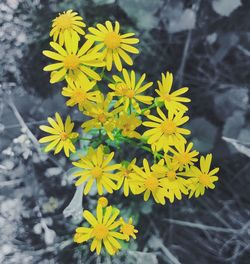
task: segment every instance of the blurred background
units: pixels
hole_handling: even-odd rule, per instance
[[[249,101],[250,61],[250,1],[246,0],[153,0],[0,0],[0,183],[0,263],[8,264],[17,263],[139,263],[147,264],[168,263],[227,263],[246,264],[250,263],[250,115]],[[92,192],[90,196],[84,197],[83,204],[79,203],[79,192],[75,195],[75,188],[69,176],[71,165],[62,154],[58,156],[39,154],[40,147],[36,140],[42,136],[38,128],[40,124],[46,123],[46,118],[58,111],[65,117],[68,112],[79,125],[82,118],[74,109],[65,108],[65,100],[60,93],[62,84],[49,85],[49,75],[41,70],[49,61],[41,54],[42,50],[48,48],[51,21],[58,13],[70,9],[79,12],[88,26],[108,20],[121,22],[122,32],[135,32],[140,39],[139,48],[141,53],[134,59],[134,68],[140,73],[146,72],[149,79],[155,81],[160,78],[160,72],[173,71],[175,89],[185,86],[191,87],[188,95],[192,100],[188,114],[190,118],[189,127],[192,131],[191,139],[195,144],[195,148],[202,153],[212,152],[214,156],[214,165],[221,168],[219,175],[220,179],[213,191],[209,190],[199,199],[185,199],[164,206],[157,205],[152,202],[144,203],[141,197],[124,199],[122,194],[113,195],[110,202],[123,210],[124,214],[133,215],[137,220],[138,238],[129,244],[128,251],[123,251],[113,258],[106,256],[99,257],[90,253],[87,245],[78,246],[71,241],[74,231],[81,221],[79,217],[83,208],[94,209],[96,201],[96,193]]]

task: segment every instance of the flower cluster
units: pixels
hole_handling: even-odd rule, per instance
[[[92,242],[90,248],[91,252],[96,251],[99,255],[103,244],[107,251],[110,255],[114,255],[117,251],[121,249],[122,247],[119,241],[129,241],[131,237],[136,238],[137,231],[132,224],[132,219],[130,218],[128,222],[125,222],[123,218],[117,219],[119,215],[120,211],[118,209],[111,206],[105,207],[107,206],[107,202],[104,197],[99,198],[96,210],[96,217],[90,211],[86,210],[83,213],[83,217],[86,219],[90,226],[88,227],[77,227],[75,235],[73,240],[77,243],[82,243],[92,239]]]
[[[134,33],[121,34],[120,25],[117,21],[113,23],[109,21],[88,28],[85,35],[86,25],[77,13],[70,10],[53,19],[52,29],[49,35],[54,39],[50,44],[52,50],[45,50],[43,54],[55,61],[43,69],[50,72],[50,82],[54,83],[64,81],[65,85],[62,89],[62,95],[67,98],[66,105],[70,107],[77,107],[84,117],[82,122],[78,127],[78,133],[73,132],[74,124],[68,115],[64,123],[57,112],[54,119],[49,116],[48,121],[51,126],[40,126],[41,130],[51,134],[40,139],[40,143],[48,143],[45,148],[46,152],[53,150],[55,155],[63,149],[66,156],[70,157],[71,153],[77,153],[80,140],[87,140],[82,138],[82,132],[92,135],[86,155],[78,155],[78,160],[74,161],[76,186],[83,185],[83,195],[88,195],[92,188],[96,188],[98,195],[112,194],[122,188],[125,197],[132,195],[142,195],[146,202],[151,195],[155,202],[163,205],[168,201],[172,203],[176,199],[181,200],[183,196],[196,197],[202,196],[207,188],[214,189],[214,184],[218,179],[217,173],[220,168],[211,168],[212,154],[199,157],[199,152],[194,149],[192,142],[188,142],[187,137],[191,132],[186,128],[186,124],[189,119],[187,112],[190,99],[186,97],[187,86],[173,91],[173,76],[170,72],[162,73],[156,87],[153,82],[146,80],[146,73],[138,74],[132,69],[125,69],[124,65],[133,66],[132,54],[138,54],[139,50],[134,46],[139,42]],[[118,221],[119,210],[108,205],[107,198],[101,197],[98,202],[95,216],[86,209],[82,214],[90,226],[77,227],[74,242],[81,243],[92,240],[90,250],[100,254],[103,244],[108,254],[113,255],[123,247],[119,240],[129,241],[130,237],[135,239],[137,231],[134,227],[132,217],[127,223],[121,217]],[[145,150],[145,155],[142,159],[133,156],[131,160],[118,160],[117,153],[123,144],[127,144],[132,148]],[[117,73],[109,77],[108,72],[117,69]],[[101,88],[100,83],[107,88]]]

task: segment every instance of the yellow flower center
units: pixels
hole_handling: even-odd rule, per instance
[[[130,89],[129,89],[126,94],[127,97],[131,99],[135,96],[135,94],[134,90]]]
[[[71,27],[72,25],[72,20],[70,15],[66,13],[62,14],[58,17],[56,19],[56,23],[59,28],[60,26],[60,29],[67,29]]]
[[[107,120],[107,119],[104,113],[103,113],[99,115],[98,114],[98,119],[101,123],[105,123]]]
[[[101,240],[107,237],[108,233],[109,232],[107,227],[103,224],[98,224],[94,227],[93,232],[94,237],[98,240]]]
[[[145,187],[150,190],[152,191],[156,190],[156,189],[158,186],[158,179],[156,177],[152,177],[152,176],[148,178],[147,178],[145,182]]]
[[[208,186],[210,183],[210,178],[208,174],[201,174],[199,177],[199,182],[204,186]]]
[[[175,171],[169,171],[168,173],[167,171],[167,176],[169,180],[170,181],[174,181],[176,177],[176,175]]]
[[[177,156],[177,161],[178,159],[179,163],[184,164],[188,164],[190,160],[190,155],[189,157],[188,153],[183,153]]]
[[[98,204],[100,204],[103,208],[107,207],[108,203],[108,199],[104,197],[100,197],[98,200]]]
[[[84,92],[80,91],[76,91],[73,95],[72,98],[76,103],[80,103],[84,102],[84,101],[86,98],[86,94]]]
[[[129,175],[132,171],[133,170],[125,169],[124,172],[124,177],[129,177]]]
[[[69,135],[65,132],[61,132],[60,135],[61,140],[65,141],[66,139],[67,141],[68,136]]]
[[[94,178],[99,178],[102,174],[103,171],[102,170],[100,167],[96,167],[92,169],[91,174]]]
[[[126,224],[128,223],[124,224],[123,224],[120,230],[124,235],[128,235],[129,236],[133,234],[134,232],[134,226],[130,224]]]
[[[105,37],[104,42],[107,47],[111,49],[115,49],[119,47],[120,45],[121,40],[120,37],[117,33],[113,32],[108,32]]]
[[[64,67],[67,69],[75,70],[79,65],[80,63],[80,61],[77,55],[71,54],[67,56],[66,56],[64,60]]]
[[[163,97],[165,101],[170,102],[171,100],[171,96],[168,94],[164,94]]]
[[[176,126],[174,122],[171,120],[165,120],[161,125],[161,129],[164,134],[168,134],[169,135],[174,134],[176,130]]]
[[[131,124],[127,123],[124,123],[122,127],[122,129],[126,131],[127,132],[131,130]]]

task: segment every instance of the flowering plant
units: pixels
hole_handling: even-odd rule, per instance
[[[55,113],[55,118],[48,117],[49,126],[43,125],[39,127],[50,135],[40,138],[40,143],[46,143],[45,152],[53,150],[55,155],[63,150],[68,159],[74,152],[79,158],[71,164],[78,170],[74,173],[76,186],[85,185],[82,189],[84,195],[88,195],[92,188],[96,188],[98,195],[103,195],[98,199],[95,216],[88,210],[83,211],[83,216],[90,226],[77,227],[74,239],[75,243],[83,243],[92,239],[90,250],[100,254],[103,245],[107,252],[112,256],[122,248],[123,243],[136,238],[137,231],[133,224],[133,219],[129,218],[126,222],[122,217],[118,218],[120,211],[116,208],[108,205],[106,194],[117,193],[119,189],[123,189],[124,196],[143,194],[144,201],[148,201],[151,195],[155,202],[164,205],[168,202],[173,203],[175,199],[181,200],[184,195],[198,197],[204,194],[206,189],[215,189],[214,183],[218,180],[217,172],[219,168],[211,169],[212,154],[199,157],[199,153],[193,147],[193,143],[187,141],[187,136],[191,133],[185,126],[189,118],[186,113],[188,109],[187,103],[191,100],[184,95],[189,89],[186,87],[172,91],[173,76],[170,72],[162,73],[156,89],[154,83],[146,81],[146,74],[137,74],[134,70],[124,68],[125,64],[129,66],[133,65],[131,54],[138,54],[139,50],[134,46],[139,42],[134,33],[120,34],[120,23],[107,21],[103,24],[98,24],[94,27],[89,27],[86,35],[84,30],[86,26],[82,18],[75,12],[68,10],[54,19],[50,35],[54,40],[49,44],[53,50],[45,50],[43,54],[56,62],[45,67],[44,70],[50,72],[50,83],[64,82],[65,86],[62,90],[62,95],[67,97],[66,106],[71,107],[77,106],[79,111],[88,119],[83,121],[78,132],[74,132],[74,124],[68,115],[64,123],[59,113]],[[147,154],[142,160],[138,157],[134,157],[130,160],[119,160],[117,153],[123,144],[127,144],[130,148],[140,148]],[[79,151],[79,144],[80,140],[88,140],[88,150],[83,156]],[[116,75],[109,76],[110,70],[117,70]],[[91,138],[83,138],[83,132],[90,134]],[[100,83],[104,84],[106,88],[100,88]]]

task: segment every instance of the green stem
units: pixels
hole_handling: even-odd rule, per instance
[[[89,141],[94,139],[88,138],[80,137],[77,139],[82,140],[84,140]]]
[[[147,151],[148,152],[150,152],[154,157],[155,162],[157,157],[158,160],[159,159],[163,158],[164,156],[161,154],[156,152],[154,153],[151,148],[144,145],[146,143],[142,141],[141,139],[139,143],[138,143],[128,138],[124,137],[121,134],[120,139],[121,139],[125,142],[129,143],[133,145],[137,146],[137,147]]]
[[[148,110],[149,110],[156,107],[157,106],[156,103],[153,103],[152,105],[146,108],[142,109],[141,114],[142,114]]]
[[[129,110],[128,108],[129,111],[130,116],[132,113],[132,100],[130,99]]]
[[[104,77],[102,78],[112,83],[115,83],[113,79],[110,78],[104,74],[103,75],[102,77]]]

